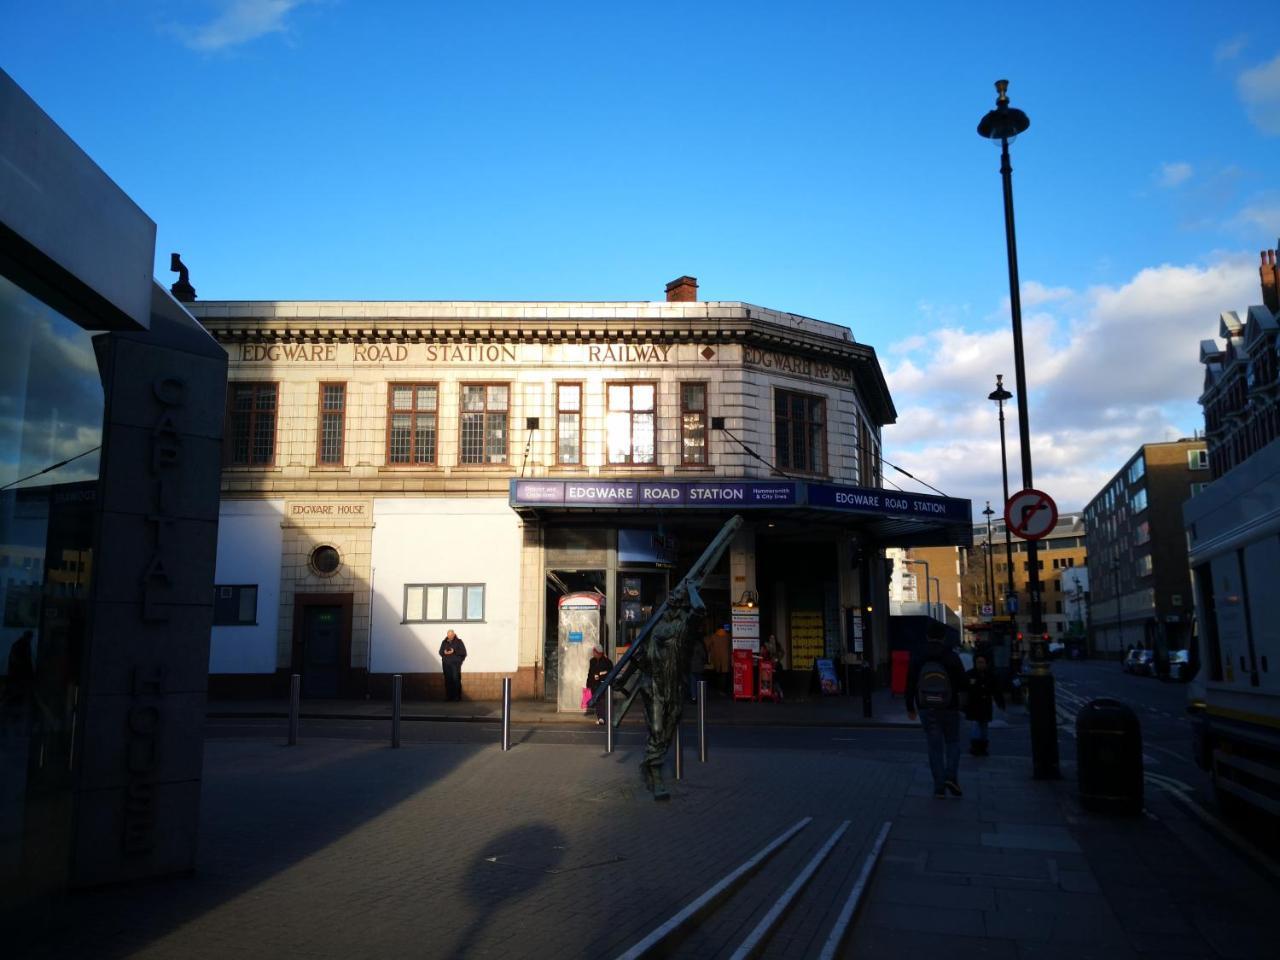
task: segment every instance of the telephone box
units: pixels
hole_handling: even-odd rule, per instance
[[[559,712],[580,712],[582,689],[586,684],[589,665],[594,647],[599,646],[604,649],[601,627],[605,597],[597,592],[567,594],[560,598],[558,612],[558,636],[559,656],[557,706]]]

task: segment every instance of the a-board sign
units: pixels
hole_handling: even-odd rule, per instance
[[[1046,493],[1029,487],[1012,495],[1006,503],[1004,514],[1004,518],[1009,530],[1013,535],[1025,540],[1040,540],[1053,530],[1058,520],[1058,511],[1053,499]]]

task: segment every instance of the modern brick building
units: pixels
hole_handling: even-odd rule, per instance
[[[856,653],[883,659],[884,546],[968,542],[969,502],[880,489],[880,429],[896,416],[875,352],[841,326],[741,303],[697,301],[695,280],[686,276],[669,285],[667,302],[563,303],[419,302],[195,302],[188,306],[228,351],[230,379],[210,685],[215,694],[267,693],[300,671],[306,696],[347,696],[381,691],[392,673],[404,674],[409,690],[436,696],[443,687],[437,647],[452,626],[469,647],[463,686],[469,697],[496,696],[501,678],[513,676],[516,695],[577,702],[591,641],[558,623],[562,598],[590,596],[599,608],[599,637],[613,651],[625,646],[726,518],[741,511],[748,521],[703,591],[715,625],[729,624],[734,603],[753,602],[762,635],[777,634],[793,670],[808,670],[816,657]]]
[[[985,521],[972,527],[972,544],[971,548],[949,547],[915,548],[908,551],[910,559],[928,561],[930,573],[940,581],[933,589],[948,607],[960,614],[967,625],[984,622],[983,607],[992,597],[992,616],[997,618],[1012,617],[1024,631],[1029,623],[1030,607],[1027,541],[1012,537],[1013,577],[1016,612],[1007,611],[1004,598],[1008,592],[1009,566],[1005,544],[1003,517],[993,518],[990,570],[987,566],[987,527]],[[1039,544],[1038,557],[1043,604],[1041,617],[1052,640],[1060,640],[1066,635],[1073,619],[1074,586],[1069,582],[1064,588],[1063,577],[1067,570],[1085,565],[1087,554],[1081,513],[1062,514],[1054,529]],[[924,566],[912,565],[908,567],[922,581]],[[923,583],[917,589],[919,599],[924,600]]]
[[[1202,439],[1184,439],[1143,445],[1087,505],[1084,514],[1088,543],[1092,650],[1096,655],[1119,656],[1132,644],[1155,650],[1158,662],[1163,663],[1169,651],[1188,648],[1192,634],[1192,598],[1182,514],[1183,503],[1206,486],[1210,478],[1207,445]]]

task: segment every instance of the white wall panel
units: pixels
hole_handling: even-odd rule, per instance
[[[518,666],[519,575],[521,548],[519,520],[504,498],[375,499],[372,555],[374,590],[372,637],[372,672],[379,673],[441,672],[438,649],[447,629],[453,627],[469,651],[463,672],[514,673]],[[402,623],[405,584],[459,584],[485,584],[485,618],[483,622]]]
[[[215,583],[221,585],[254,584],[258,585],[257,624],[252,626],[213,626],[211,638],[209,672],[215,674],[269,674],[275,672],[279,616],[284,502],[280,500],[224,500],[220,507]]]

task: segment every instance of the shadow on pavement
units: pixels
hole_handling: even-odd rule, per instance
[[[197,867],[193,874],[63,894],[0,910],[6,943],[3,956],[120,958],[149,947],[156,955],[166,955],[166,937],[190,927],[217,937],[213,922],[201,919],[238,898],[257,899],[271,894],[256,889],[272,881],[272,887],[299,888],[309,883],[307,861],[441,780],[488,747],[451,744],[429,750],[393,750],[382,745],[348,741],[303,741],[293,749],[275,741],[210,741],[206,742]],[[396,850],[383,850],[380,854],[394,858]]]

